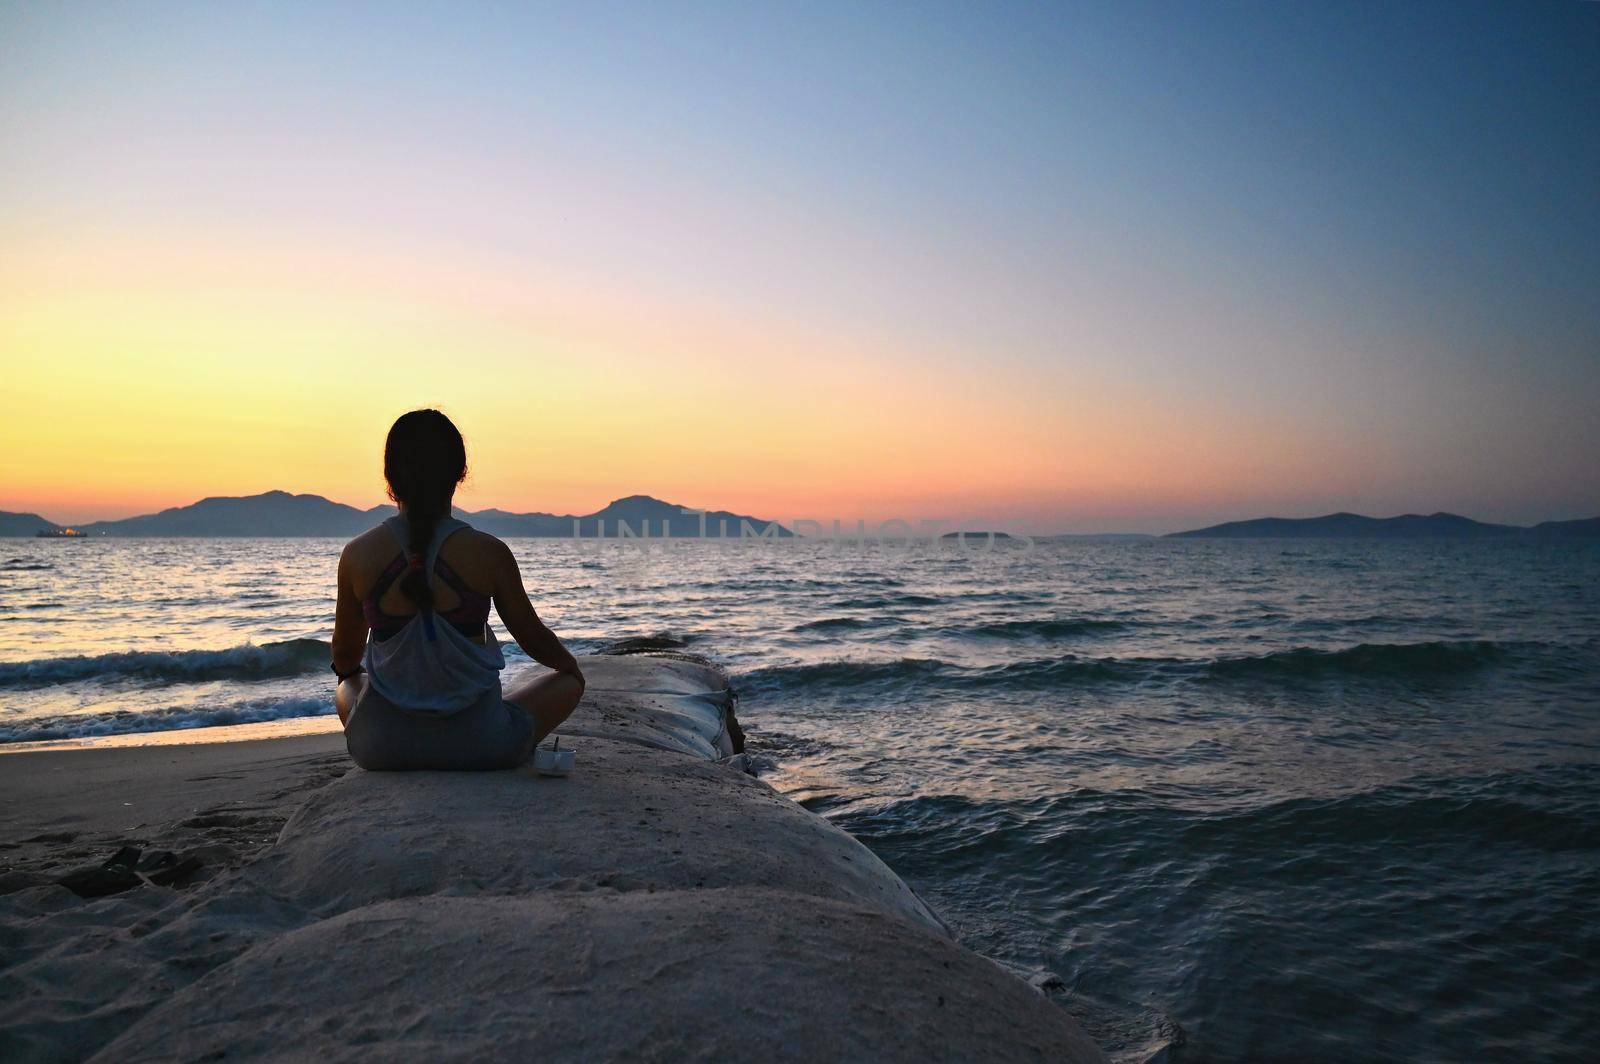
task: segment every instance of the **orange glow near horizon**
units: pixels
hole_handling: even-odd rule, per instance
[[[282,488],[366,507],[383,500],[378,458],[388,422],[406,408],[435,404],[453,415],[468,436],[473,472],[458,501],[462,507],[586,513],[631,492],[783,519],[1022,518],[1048,511],[1134,507],[1154,493],[1187,495],[1227,488],[1195,477],[1195,447],[1179,438],[1177,412],[1160,413],[1156,398],[1121,395],[1105,381],[1076,389],[1064,373],[1016,374],[1003,384],[985,361],[867,346],[849,334],[736,316],[719,309],[574,286],[491,262],[426,265],[388,249],[362,257],[253,233],[247,256],[202,233],[40,240],[0,268],[0,330],[10,374],[0,441],[10,458],[0,508],[36,511],[61,522],[120,517],[217,496]],[[1169,463],[1180,451],[1188,456],[1181,478]]]

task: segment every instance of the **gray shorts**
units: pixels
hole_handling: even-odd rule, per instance
[[[534,722],[528,713],[504,701],[497,687],[466,708],[446,716],[400,708],[376,692],[369,683],[354,707],[345,728],[348,753],[358,766],[373,771],[439,770],[452,771],[506,770],[515,767],[532,754]]]

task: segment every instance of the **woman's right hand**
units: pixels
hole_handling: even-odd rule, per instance
[[[492,537],[485,537],[492,546],[495,571],[494,603],[509,634],[533,660],[561,674],[573,676],[583,688],[585,680],[575,658],[559,639],[540,619],[526,593],[514,556],[503,543]]]

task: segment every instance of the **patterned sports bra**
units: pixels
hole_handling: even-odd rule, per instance
[[[458,605],[451,609],[436,611],[436,617],[451,624],[469,638],[481,639],[490,613],[490,598],[470,587],[448,564],[441,556],[435,561],[434,574],[458,595]],[[415,614],[394,615],[385,612],[380,605],[389,588],[406,572],[408,561],[406,553],[402,552],[383,572],[363,601],[363,611],[374,640],[381,642],[398,632]]]

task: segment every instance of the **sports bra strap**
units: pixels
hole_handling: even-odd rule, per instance
[[[443,542],[456,532],[469,527],[465,522],[446,516],[438,521],[426,552],[424,563],[424,571],[432,575]],[[411,553],[409,523],[403,515],[395,515],[384,520],[383,524],[395,538],[408,561]]]
[[[433,574],[440,550],[444,542],[450,535],[467,527],[466,523],[449,516],[440,519],[437,524],[426,556],[424,572],[431,576]]]
[[[409,543],[408,526],[403,516],[395,515],[383,520],[383,526],[390,531],[404,553],[409,554]]]

